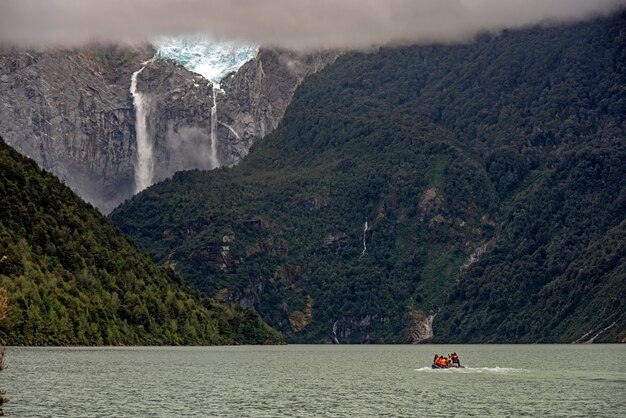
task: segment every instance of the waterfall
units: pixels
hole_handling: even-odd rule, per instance
[[[333,323],[333,327],[331,337],[334,344],[340,344],[340,343],[337,336],[337,324],[338,320],[337,320]]]
[[[135,194],[148,187],[152,184],[153,172],[153,149],[148,132],[147,121],[148,112],[147,109],[147,100],[143,93],[137,92],[137,77],[144,69],[148,60],[142,68],[132,74],[131,80],[130,93],[132,94],[136,117],[135,127],[136,131],[137,163],[135,170]]]
[[[218,144],[216,127],[217,129],[217,93],[221,91],[219,84],[214,82],[213,85],[213,104],[211,108],[211,133],[210,131],[211,149],[210,157],[211,163],[211,169],[214,169],[220,166],[218,157],[217,152],[217,146]]]
[[[365,254],[367,249],[366,244],[366,234],[368,230],[368,225],[367,218],[365,221],[363,233],[363,248],[362,253],[360,257],[363,257]]]

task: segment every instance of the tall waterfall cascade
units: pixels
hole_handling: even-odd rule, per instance
[[[140,192],[152,184],[154,166],[153,155],[153,145],[148,130],[148,98],[142,93],[137,90],[137,79],[139,75],[150,61],[146,61],[140,69],[132,74],[131,81],[130,92],[133,98],[133,103],[135,110],[135,120],[137,156],[135,171],[135,193]]]

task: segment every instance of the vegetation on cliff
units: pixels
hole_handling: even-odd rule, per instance
[[[8,309],[8,299],[5,288],[0,288],[0,322],[6,318]],[[5,367],[5,363],[4,359],[6,351],[6,347],[0,342],[0,373]],[[3,407],[7,400],[5,396],[5,391],[0,387],[0,416],[4,415]]]
[[[13,345],[35,345],[220,344],[280,342],[280,336],[265,324],[254,311],[219,303],[200,295],[182,282],[179,276],[171,269],[157,266],[149,257],[140,251],[102,215],[90,205],[81,200],[55,177],[39,169],[34,161],[21,156],[0,139],[0,287],[6,288],[11,302],[6,319],[0,323],[0,341]]]
[[[238,167],[210,172],[183,172],[137,196],[111,214],[113,221],[160,261],[174,266],[185,278],[216,297],[255,307],[268,322],[285,333],[291,341],[394,342],[415,341],[415,333],[435,312],[434,335],[438,341],[573,341],[587,334],[596,341],[613,341],[623,338],[626,325],[626,264],[624,254],[624,215],[626,211],[626,134],[625,115],[626,15],[581,24],[504,32],[498,36],[484,35],[467,44],[386,48],[372,54],[348,54],[320,73],[308,78],[296,93],[280,127],[255,147]]]

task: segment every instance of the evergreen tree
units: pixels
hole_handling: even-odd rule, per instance
[[[153,345],[260,343],[276,343],[282,340],[279,334],[270,328],[254,313],[251,317],[247,309],[213,301],[182,282],[178,274],[171,269],[158,266],[145,254],[140,251],[98,211],[80,199],[52,175],[39,169],[33,161],[18,154],[0,139],[0,287],[7,289],[11,302],[6,319],[0,323],[0,339],[11,345],[120,345],[138,344]],[[185,323],[186,326],[171,327],[171,323]]]
[[[577,24],[507,31],[497,36],[485,34],[466,44],[399,47],[345,55],[323,71],[308,78],[296,92],[280,126],[252,148],[247,158],[235,167],[208,172],[184,171],[134,197],[111,215],[114,222],[160,262],[172,265],[189,281],[216,298],[253,305],[268,323],[284,332],[294,342],[330,341],[336,332],[342,342],[412,342],[417,320],[436,314],[433,330],[438,341],[571,342],[591,331],[598,341],[619,341],[626,336],[626,266],[623,235],[626,206],[626,95],[626,14]]]
[[[6,318],[8,309],[8,298],[6,294],[6,290],[0,287],[0,322]],[[0,373],[5,367],[5,362],[4,358],[6,353],[6,348],[1,340],[0,342]],[[0,416],[4,416],[3,405],[7,402],[7,398],[5,396],[5,391],[0,387]]]

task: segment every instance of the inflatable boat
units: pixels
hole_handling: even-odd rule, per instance
[[[454,363],[450,365],[445,367],[434,364],[432,364],[432,368],[435,369],[440,369],[459,368],[466,368],[458,363]]]

